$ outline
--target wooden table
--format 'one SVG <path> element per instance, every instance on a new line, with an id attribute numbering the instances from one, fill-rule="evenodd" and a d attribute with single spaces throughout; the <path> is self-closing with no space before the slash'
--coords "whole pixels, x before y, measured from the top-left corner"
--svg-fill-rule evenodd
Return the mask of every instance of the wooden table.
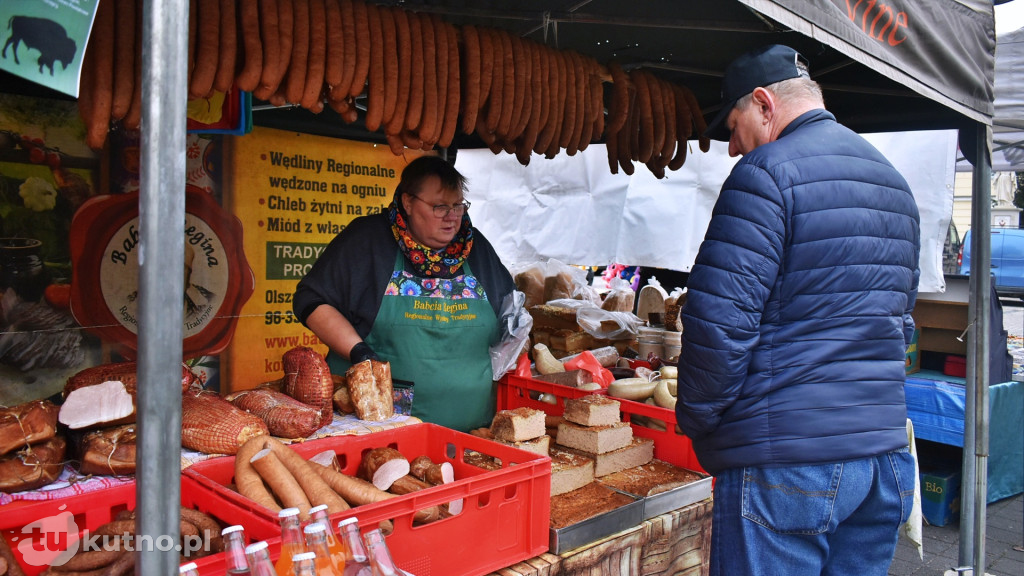
<path id="1" fill-rule="evenodd" d="M 635 527 L 559 555 L 546 553 L 497 571 L 488 576 L 557 576 L 596 575 L 607 576 L 660 575 L 705 576 L 709 573 L 712 513 L 712 497 L 644 521 Z"/>

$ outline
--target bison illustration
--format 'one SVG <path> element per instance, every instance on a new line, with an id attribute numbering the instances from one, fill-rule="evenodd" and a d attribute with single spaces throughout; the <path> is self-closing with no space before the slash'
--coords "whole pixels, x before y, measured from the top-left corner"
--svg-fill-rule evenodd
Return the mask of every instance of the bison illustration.
<path id="1" fill-rule="evenodd" d="M 58 23 L 48 19 L 23 16 L 12 16 L 9 21 L 8 28 L 12 32 L 5 44 L 0 56 L 6 58 L 7 48 L 12 45 L 15 64 L 20 64 L 17 53 L 21 41 L 30 49 L 36 49 L 40 51 L 40 55 L 37 61 L 39 65 L 39 71 L 42 75 L 44 66 L 49 68 L 51 77 L 54 73 L 54 62 L 61 62 L 64 71 L 74 58 L 77 50 L 76 42 L 68 37 L 65 28 Z"/>

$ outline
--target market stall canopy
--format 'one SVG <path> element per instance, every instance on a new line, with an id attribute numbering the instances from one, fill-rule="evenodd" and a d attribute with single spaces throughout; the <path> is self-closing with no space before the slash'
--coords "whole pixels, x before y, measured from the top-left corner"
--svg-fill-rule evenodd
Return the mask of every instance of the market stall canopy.
<path id="1" fill-rule="evenodd" d="M 708 120 L 719 109 L 721 75 L 730 61 L 743 52 L 768 43 L 790 44 L 810 60 L 812 76 L 823 85 L 827 105 L 840 121 L 860 133 L 961 128 L 973 121 L 991 124 L 993 89 L 995 36 L 992 0 L 918 0 L 882 1 L 850 0 L 646 0 L 637 3 L 618 0 L 522 0 L 512 3 L 501 0 L 406 0 L 400 4 L 404 9 L 437 13 L 449 22 L 498 27 L 557 48 L 574 50 L 605 63 L 616 59 L 625 69 L 643 67 L 665 80 L 693 89 Z M 329 109 L 317 116 L 301 110 L 268 109 L 256 113 L 256 124 L 334 135 L 349 130 L 342 122 L 325 122 Z M 459 147 L 482 147 L 474 136 L 460 136 Z"/>
<path id="2" fill-rule="evenodd" d="M 810 60 L 812 76 L 823 85 L 827 105 L 842 123 L 861 133 L 961 128 L 973 121 L 990 124 L 992 115 L 995 37 L 992 0 L 645 0 L 637 3 L 618 0 L 472 0 L 406 0 L 397 4 L 405 10 L 435 13 L 457 25 L 471 24 L 495 27 L 564 50 L 573 50 L 606 64 L 614 59 L 626 69 L 643 67 L 666 81 L 686 86 L 694 92 L 706 118 L 712 118 L 719 106 L 721 76 L 728 63 L 741 53 L 768 43 L 788 43 Z M 257 102 L 255 124 L 328 136 L 384 140 L 380 133 L 366 133 L 362 122 L 346 124 L 329 108 L 317 115 L 300 108 L 278 108 Z M 39 87 L 0 71 L 0 83 L 9 91 L 39 95 Z M 478 137 L 459 135 L 457 147 L 482 147 Z M 50 96 L 67 98 L 54 90 Z"/>
<path id="3" fill-rule="evenodd" d="M 992 170 L 996 172 L 1013 171 L 1024 171 L 1024 28 L 1000 36 L 996 45 L 995 68 L 995 90 L 994 113 L 992 124 L 993 135 Z M 957 172 L 968 172 L 972 170 L 972 165 L 960 156 L 957 166 Z"/>

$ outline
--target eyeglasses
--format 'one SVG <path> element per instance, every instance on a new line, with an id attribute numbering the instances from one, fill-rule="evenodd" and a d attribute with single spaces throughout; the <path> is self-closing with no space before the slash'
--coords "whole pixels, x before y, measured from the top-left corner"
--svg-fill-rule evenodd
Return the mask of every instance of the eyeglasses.
<path id="1" fill-rule="evenodd" d="M 435 217 L 440 219 L 446 217 L 450 212 L 454 212 L 456 216 L 460 217 L 470 208 L 471 204 L 467 199 L 463 201 L 452 205 L 445 204 L 431 205 Z M 418 196 L 410 194 L 411 197 L 427 204 L 427 202 L 419 198 Z"/>

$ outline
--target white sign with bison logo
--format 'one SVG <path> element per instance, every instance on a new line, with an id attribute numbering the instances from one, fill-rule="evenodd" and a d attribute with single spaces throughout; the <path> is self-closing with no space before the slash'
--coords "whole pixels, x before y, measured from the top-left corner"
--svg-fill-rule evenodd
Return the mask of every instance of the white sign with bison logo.
<path id="1" fill-rule="evenodd" d="M 83 57 L 93 21 L 98 0 L 4 0 L 0 5 L 0 69 L 72 96 L 77 97 Z"/>

